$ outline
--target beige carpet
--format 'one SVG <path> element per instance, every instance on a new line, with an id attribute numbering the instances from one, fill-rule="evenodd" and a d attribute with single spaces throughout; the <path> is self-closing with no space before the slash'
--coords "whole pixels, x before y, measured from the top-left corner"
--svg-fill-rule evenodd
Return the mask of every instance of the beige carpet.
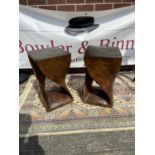
<path id="1" fill-rule="evenodd" d="M 19 131 L 21 137 L 29 134 L 29 136 L 36 135 L 56 134 L 67 133 L 77 133 L 83 131 L 83 132 L 92 131 L 102 131 L 102 130 L 106 131 L 124 129 L 134 129 L 134 102 L 135 104 L 134 95 L 134 81 L 132 81 L 134 76 L 134 72 L 124 72 L 120 73 L 115 81 L 114 88 L 114 107 L 110 109 L 111 108 L 106 108 L 95 106 L 89 105 L 82 102 L 80 95 L 81 90 L 84 80 L 84 74 L 78 75 L 68 75 L 66 79 L 67 84 L 74 98 L 74 102 L 65 106 L 48 113 L 46 112 L 39 99 L 37 93 L 38 89 L 36 80 L 34 75 L 30 76 L 29 80 L 24 84 L 20 90 L 20 127 Z M 47 89 L 52 86 L 56 85 L 47 79 L 46 83 Z M 93 84 L 96 85 L 96 83 Z"/>

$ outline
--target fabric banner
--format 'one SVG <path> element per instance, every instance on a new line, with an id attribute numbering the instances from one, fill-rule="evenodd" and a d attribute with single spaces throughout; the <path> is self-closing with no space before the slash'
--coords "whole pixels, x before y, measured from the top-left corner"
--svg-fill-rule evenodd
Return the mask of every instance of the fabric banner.
<path id="1" fill-rule="evenodd" d="M 70 52 L 72 56 L 71 68 L 84 67 L 83 56 L 86 49 L 88 45 L 105 46 L 115 47 L 119 47 L 123 57 L 122 65 L 131 65 L 135 64 L 135 20 L 134 13 L 135 15 L 135 10 L 134 6 L 127 7 L 116 9 L 109 10 L 105 11 L 85 12 L 68 12 L 47 10 L 29 7 L 30 6 L 20 6 L 19 11 L 19 68 L 31 68 L 27 55 L 27 52 L 36 50 L 44 48 L 58 47 Z M 68 28 L 69 24 L 69 20 L 74 17 L 78 17 L 80 16 L 89 16 L 94 17 L 94 24 L 98 25 L 97 27 L 91 30 L 87 29 L 85 30 L 81 29 L 76 32 L 72 32 L 72 29 Z"/>

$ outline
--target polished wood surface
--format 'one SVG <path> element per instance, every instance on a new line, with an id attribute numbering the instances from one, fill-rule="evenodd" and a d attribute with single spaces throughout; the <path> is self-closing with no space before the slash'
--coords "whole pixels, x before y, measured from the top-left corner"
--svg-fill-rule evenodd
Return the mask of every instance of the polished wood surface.
<path id="1" fill-rule="evenodd" d="M 113 87 L 114 81 L 120 69 L 121 65 L 122 57 L 119 49 L 118 48 L 108 47 L 88 46 L 88 47 L 85 53 L 84 60 L 86 68 L 85 83 L 83 89 L 83 99 L 86 103 L 99 106 L 108 107 L 112 107 L 113 105 Z M 92 85 L 93 80 L 101 87 L 93 87 Z"/>
<path id="2" fill-rule="evenodd" d="M 68 71 L 70 65 L 71 59 L 71 55 L 70 53 L 58 48 L 47 48 L 49 49 L 44 49 L 31 52 L 28 53 L 28 56 L 34 72 L 35 74 L 39 85 L 40 91 L 39 95 L 42 102 L 47 112 L 48 112 L 60 107 L 69 103 L 72 102 L 73 98 L 66 85 L 65 81 L 65 77 Z M 45 85 L 45 81 L 46 77 L 58 84 L 60 87 L 56 89 L 52 89 L 51 91 L 47 91 L 45 90 L 46 86 Z"/>

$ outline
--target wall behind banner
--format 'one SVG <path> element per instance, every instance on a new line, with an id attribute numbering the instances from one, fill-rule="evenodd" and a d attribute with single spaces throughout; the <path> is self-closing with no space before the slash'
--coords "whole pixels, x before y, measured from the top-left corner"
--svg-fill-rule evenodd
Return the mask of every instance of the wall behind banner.
<path id="1" fill-rule="evenodd" d="M 135 0 L 19 0 L 19 4 L 24 5 L 26 5 L 39 8 L 51 10 L 68 11 L 100 11 L 123 7 L 133 5 L 135 4 Z"/>

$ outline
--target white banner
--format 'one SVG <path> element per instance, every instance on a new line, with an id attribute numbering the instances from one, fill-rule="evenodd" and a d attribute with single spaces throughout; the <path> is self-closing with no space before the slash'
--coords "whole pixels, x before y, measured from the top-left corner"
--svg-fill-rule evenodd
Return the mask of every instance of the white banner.
<path id="1" fill-rule="evenodd" d="M 135 19 L 134 14 L 135 10 L 134 6 L 126 7 L 118 9 L 114 9 L 105 11 L 85 12 L 67 12 L 47 10 L 29 7 L 27 6 L 20 6 L 19 11 L 19 68 L 31 68 L 27 55 L 27 52 L 39 49 L 52 47 L 56 47 L 58 46 L 63 49 L 70 52 L 72 56 L 72 61 L 71 66 L 72 68 L 83 67 L 84 65 L 83 60 L 83 56 L 84 52 L 88 45 L 105 46 L 119 47 L 121 51 L 123 58 L 122 65 L 130 65 L 135 64 L 135 38 L 134 34 L 135 28 Z M 72 35 L 66 32 L 66 28 L 69 24 L 70 19 L 79 16 L 92 16 L 95 20 L 95 24 L 100 25 L 95 29 L 91 31 L 86 31 L 77 35 Z"/>

